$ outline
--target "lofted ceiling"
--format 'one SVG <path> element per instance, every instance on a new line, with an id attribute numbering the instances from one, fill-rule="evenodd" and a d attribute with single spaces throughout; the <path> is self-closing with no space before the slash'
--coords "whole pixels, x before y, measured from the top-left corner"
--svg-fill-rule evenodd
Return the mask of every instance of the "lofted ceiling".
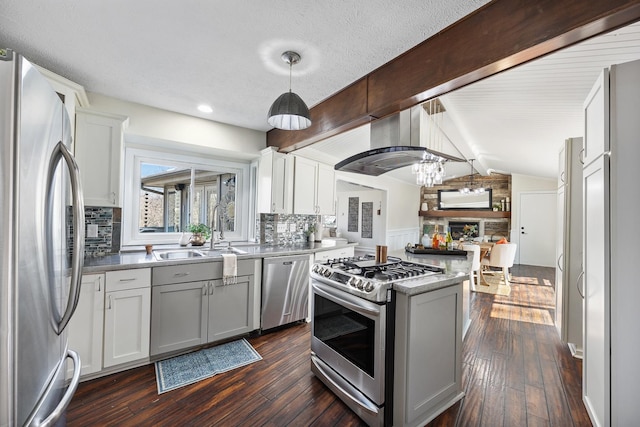
<path id="1" fill-rule="evenodd" d="M 389 2 L 382 0 L 302 2 L 290 0 L 221 2 L 181 1 L 159 3 L 149 0 L 103 2 L 16 0 L 5 0 L 0 9 L 0 46 L 15 49 L 37 64 L 84 86 L 87 91 L 193 116 L 263 131 L 269 130 L 265 115 L 274 99 L 289 88 L 289 68 L 279 57 L 284 50 L 298 50 L 303 61 L 293 67 L 292 87 L 311 107 L 488 2 L 488 0 L 445 0 Z M 565 138 L 582 134 L 581 104 L 601 69 L 609 65 L 640 58 L 640 28 L 635 25 L 591 40 L 476 83 L 440 97 L 447 110 L 443 126 L 446 138 L 462 157 L 477 159 L 476 166 L 481 173 L 492 171 L 552 177 L 557 173 L 557 151 Z M 368 148 L 369 126 L 363 126 L 300 150 L 296 153 L 333 164 Z M 470 173 L 468 164 L 452 164 L 447 173 L 452 176 Z M 406 168 L 388 174 L 402 180 L 413 181 Z M 205 115 L 195 108 L 202 103 L 212 105 L 213 112 Z"/>
<path id="2" fill-rule="evenodd" d="M 482 175 L 492 171 L 509 174 L 513 173 L 552 178 L 557 175 L 559 150 L 564 139 L 583 135 L 582 104 L 602 69 L 610 65 L 640 59 L 640 23 L 632 25 L 573 46 L 444 95 L 440 99 L 446 109 L 443 125 L 445 140 L 452 143 L 451 152 L 467 159 L 475 159 L 475 167 Z M 369 148 L 369 124 L 301 149 L 296 153 L 328 163 L 334 163 Z M 447 164 L 448 178 L 471 173 L 469 164 Z M 414 180 L 408 167 L 386 174 L 410 182 Z"/>

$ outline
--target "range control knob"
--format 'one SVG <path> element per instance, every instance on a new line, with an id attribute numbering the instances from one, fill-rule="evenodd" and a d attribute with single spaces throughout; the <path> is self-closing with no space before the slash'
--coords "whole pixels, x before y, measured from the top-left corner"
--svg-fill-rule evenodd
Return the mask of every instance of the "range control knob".
<path id="1" fill-rule="evenodd" d="M 320 269 L 319 265 L 315 264 L 312 267 L 312 272 L 314 273 L 318 273 L 319 268 Z"/>
<path id="2" fill-rule="evenodd" d="M 350 277 L 347 282 L 347 286 L 348 285 L 352 287 L 356 287 L 356 283 L 358 279 L 354 278 L 355 277 Z"/>
<path id="3" fill-rule="evenodd" d="M 363 280 L 358 280 L 357 287 L 358 289 L 363 290 L 366 282 Z"/>
<path id="4" fill-rule="evenodd" d="M 330 277 L 332 273 L 330 269 L 324 269 L 321 274 L 325 277 L 327 277 L 328 279 L 329 275 Z"/>
<path id="5" fill-rule="evenodd" d="M 364 289 L 366 292 L 370 292 L 374 290 L 374 286 L 372 282 L 366 282 Z"/>

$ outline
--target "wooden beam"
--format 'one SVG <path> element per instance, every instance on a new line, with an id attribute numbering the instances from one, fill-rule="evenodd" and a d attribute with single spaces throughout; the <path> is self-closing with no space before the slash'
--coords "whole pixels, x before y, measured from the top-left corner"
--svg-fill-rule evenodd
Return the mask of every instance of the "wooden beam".
<path id="1" fill-rule="evenodd" d="M 292 151 L 362 125 L 373 119 L 398 112 L 427 100 L 587 39 L 640 20 L 640 0 L 494 0 L 476 11 L 318 104 L 311 109 L 312 127 L 302 131 L 285 131 L 274 129 L 267 132 L 267 146 L 277 146 L 280 151 Z"/>

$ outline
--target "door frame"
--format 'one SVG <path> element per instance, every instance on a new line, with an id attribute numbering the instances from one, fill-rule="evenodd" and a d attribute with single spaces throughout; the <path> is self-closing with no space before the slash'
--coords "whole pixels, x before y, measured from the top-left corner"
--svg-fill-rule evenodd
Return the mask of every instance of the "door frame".
<path id="1" fill-rule="evenodd" d="M 518 193 L 517 198 L 518 206 L 517 217 L 514 221 L 513 217 L 511 222 L 515 222 L 515 227 L 512 228 L 512 242 L 517 243 L 517 247 L 515 259 L 515 264 L 521 264 L 520 256 L 520 252 L 521 246 L 520 237 L 522 209 L 520 209 L 523 195 L 546 194 L 552 196 L 555 202 L 557 198 L 557 190 L 539 190 L 535 191 L 522 191 Z M 555 215 L 556 209 L 557 211 L 557 207 L 554 203 L 554 205 L 549 207 Z M 553 224 L 554 229 L 556 224 L 554 219 Z M 555 262 L 551 265 L 551 266 L 555 265 Z M 554 260 L 555 258 L 555 251 L 554 253 Z M 555 238 L 555 233 L 553 235 Z"/>

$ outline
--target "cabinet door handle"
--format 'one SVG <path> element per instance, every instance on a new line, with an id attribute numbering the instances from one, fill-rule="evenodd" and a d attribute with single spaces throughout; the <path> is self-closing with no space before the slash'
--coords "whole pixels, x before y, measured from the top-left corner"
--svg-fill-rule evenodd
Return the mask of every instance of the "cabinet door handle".
<path id="1" fill-rule="evenodd" d="M 212 283 L 210 281 L 209 286 L 209 295 L 213 295 L 214 287 Z"/>
<path id="2" fill-rule="evenodd" d="M 112 307 L 112 295 L 109 295 L 108 300 L 108 304 L 107 309 L 111 309 Z"/>
<path id="3" fill-rule="evenodd" d="M 101 277 L 98 277 L 98 281 L 97 285 L 96 292 L 100 292 L 101 290 Z"/>
<path id="4" fill-rule="evenodd" d="M 115 192 L 111 192 L 112 200 L 112 202 L 115 206 L 116 202 L 116 194 Z"/>
<path id="5" fill-rule="evenodd" d="M 584 269 L 579 275 L 577 280 L 576 282 L 576 286 L 578 291 L 582 298 L 583 299 L 585 298 L 584 293 L 584 291 L 580 289 L 580 280 L 581 278 L 584 274 Z"/>
<path id="6" fill-rule="evenodd" d="M 579 161 L 583 166 L 584 164 L 584 154 L 585 150 L 583 147 L 579 153 L 578 157 Z"/>
<path id="7" fill-rule="evenodd" d="M 563 266 L 562 268 L 561 262 L 560 262 L 563 257 L 563 253 L 561 253 L 558 258 L 557 263 L 558 269 L 562 272 L 563 270 Z"/>
<path id="8" fill-rule="evenodd" d="M 129 282 L 134 281 L 137 279 L 135 278 L 127 278 L 125 279 L 119 279 L 120 282 Z"/>
<path id="9" fill-rule="evenodd" d="M 203 286 L 203 291 L 202 295 L 205 296 L 208 294 L 208 286 L 209 285 L 205 284 Z"/>
<path id="10" fill-rule="evenodd" d="M 564 184 L 565 180 L 565 171 L 562 171 L 561 176 L 560 174 L 560 179 Z"/>
<path id="11" fill-rule="evenodd" d="M 183 272 L 179 273 L 175 273 L 174 276 L 175 277 L 184 277 L 189 275 L 191 273 L 187 272 Z"/>

